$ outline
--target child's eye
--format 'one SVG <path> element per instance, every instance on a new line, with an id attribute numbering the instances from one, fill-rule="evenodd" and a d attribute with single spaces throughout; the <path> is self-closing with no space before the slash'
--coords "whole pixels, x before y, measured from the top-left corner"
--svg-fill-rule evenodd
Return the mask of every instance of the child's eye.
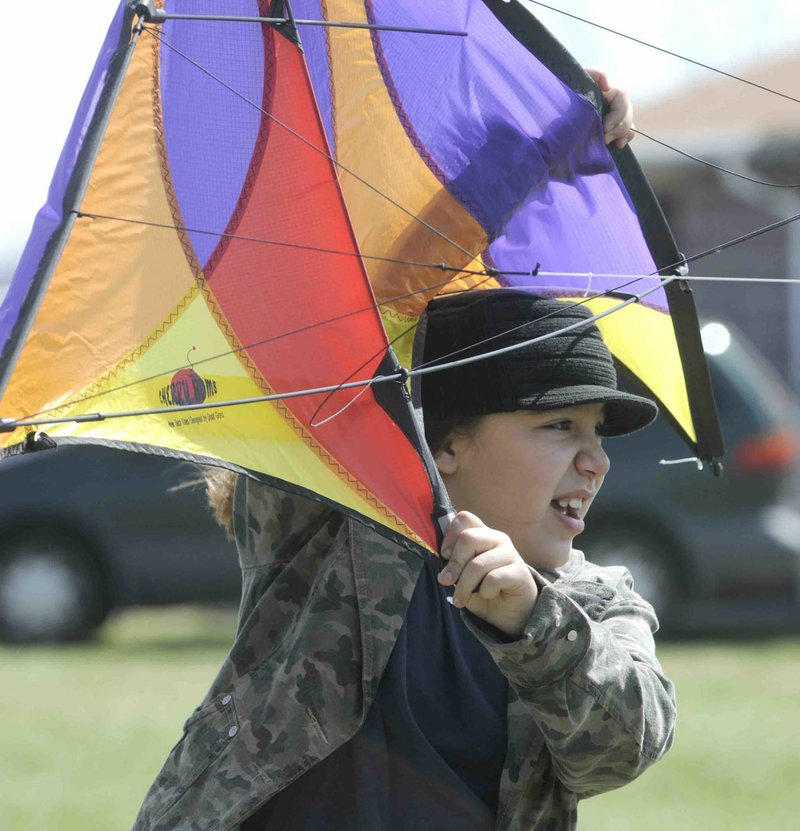
<path id="1" fill-rule="evenodd" d="M 570 420 L 561 420 L 559 421 L 550 423 L 545 426 L 551 429 L 566 431 L 569 431 L 572 427 L 573 422 Z"/>

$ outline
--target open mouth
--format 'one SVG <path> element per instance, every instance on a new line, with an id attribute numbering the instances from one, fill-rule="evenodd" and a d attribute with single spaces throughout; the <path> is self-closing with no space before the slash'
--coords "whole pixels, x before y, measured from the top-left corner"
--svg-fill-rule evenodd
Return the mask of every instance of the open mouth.
<path id="1" fill-rule="evenodd" d="M 555 499 L 551 501 L 551 506 L 560 513 L 573 519 L 580 519 L 580 512 L 583 506 L 583 499 L 579 498 L 573 498 L 571 499 Z"/>

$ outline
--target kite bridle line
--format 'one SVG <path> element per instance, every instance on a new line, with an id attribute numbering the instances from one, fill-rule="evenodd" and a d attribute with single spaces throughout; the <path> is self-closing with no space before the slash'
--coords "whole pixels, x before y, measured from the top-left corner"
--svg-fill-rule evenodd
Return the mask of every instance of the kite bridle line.
<path id="1" fill-rule="evenodd" d="M 684 270 L 690 263 L 728 248 L 796 220 L 800 219 L 800 213 L 737 238 L 664 267 L 660 271 L 675 271 Z M 564 274 L 554 271 L 553 275 L 563 276 L 598 277 L 618 277 L 631 276 L 629 280 L 603 292 L 599 292 L 581 300 L 565 304 L 564 312 L 602 297 L 611 297 L 636 282 L 658 276 L 658 272 L 643 276 L 608 274 L 578 273 Z M 526 322 L 459 349 L 438 357 L 434 360 L 416 365 L 405 377 L 424 374 L 427 367 L 436 366 L 442 361 L 520 330 L 530 324 Z M 760 282 L 760 278 L 723 278 L 703 277 L 693 278 L 683 274 L 675 273 L 672 277 L 665 279 L 661 284 L 631 297 L 624 303 L 612 309 L 607 313 L 615 312 L 632 302 L 638 302 L 642 298 L 675 280 L 681 282 L 700 280 L 728 279 L 751 282 Z M 547 288 L 562 292 L 568 291 L 567 287 L 526 286 L 517 286 L 518 289 L 535 288 L 541 291 Z M 416 327 L 415 323 L 392 340 L 390 346 L 407 335 Z M 345 387 L 342 386 L 331 392 L 315 411 L 314 418 L 333 393 Z M 796 280 L 791 278 L 782 280 L 778 279 L 770 282 L 800 282 L 800 277 Z M 450 362 L 441 368 L 448 368 L 460 365 L 460 362 Z M 543 320 L 557 313 L 551 311 L 536 320 Z M 537 268 L 536 275 L 546 277 L 551 273 L 541 271 Z M 566 327 L 553 334 L 559 334 L 569 331 L 572 327 Z M 362 364 L 362 368 L 378 356 L 374 355 Z M 464 293 L 476 289 L 475 285 L 460 292 L 451 293 Z M 494 352 L 483 357 L 491 357 L 502 352 Z M 606 314 L 602 314 L 593 319 L 598 319 Z M 527 343 L 538 342 L 534 340 Z"/>
<path id="2" fill-rule="evenodd" d="M 173 225 L 145 220 L 114 216 L 76 210 L 71 212 L 77 217 L 122 222 L 176 231 L 201 234 L 241 241 L 299 249 L 340 256 L 356 257 L 407 266 L 482 277 L 523 276 L 545 276 L 553 274 L 576 277 L 629 277 L 636 280 L 657 275 L 659 271 L 642 276 L 593 272 L 556 272 L 540 271 L 540 263 L 532 270 L 511 270 L 485 266 L 481 270 L 449 265 L 443 262 L 433 263 L 366 254 L 359 251 L 345 251 L 298 243 L 292 243 L 224 232 Z M 668 270 L 694 261 L 800 219 L 799 213 L 753 231 L 688 258 L 682 259 L 659 270 Z M 446 285 L 456 279 L 456 277 L 382 301 L 376 305 L 386 305 Z M 763 278 L 742 278 L 734 279 L 756 281 Z M 800 185 L 772 185 L 778 187 L 800 187 Z M 325 320 L 317 325 L 329 322 Z"/>
<path id="3" fill-rule="evenodd" d="M 246 102 L 274 120 L 278 124 L 291 132 L 311 147 L 324 155 L 337 165 L 352 175 L 364 184 L 386 199 L 413 218 L 420 222 L 427 228 L 458 248 L 473 260 L 478 258 L 465 249 L 432 226 L 428 223 L 413 214 L 387 195 L 383 193 L 377 188 L 341 164 L 327 153 L 314 145 L 314 144 L 266 112 L 259 106 L 215 76 L 210 72 L 187 56 L 163 38 L 160 33 L 148 27 L 142 25 L 142 19 L 137 28 L 148 32 L 155 37 L 161 42 L 177 53 L 200 70 L 214 79 Z M 764 233 L 799 218 L 798 216 L 794 216 L 753 232 L 752 233 L 715 247 L 692 257 L 681 261 L 681 265 L 698 259 L 711 253 L 715 253 L 733 245 L 751 238 L 761 233 Z M 477 274 L 491 276 L 499 276 L 505 273 L 511 274 L 516 272 L 503 272 L 499 270 L 485 268 L 480 271 L 454 267 L 443 264 L 433 264 L 415 263 L 412 261 L 404 261 L 405 264 L 414 265 L 418 267 L 425 267 L 438 268 L 441 270 L 452 270 L 460 273 Z M 639 41 L 645 45 L 666 52 L 684 60 L 691 62 L 743 82 L 760 88 L 764 90 L 795 101 L 799 100 L 762 86 L 753 83 L 710 66 L 698 62 L 675 53 L 669 52 L 651 44 Z M 296 331 L 301 331 L 318 326 L 349 315 L 361 313 L 367 309 L 359 309 L 341 316 L 324 321 L 320 321 Z M 231 354 L 258 345 L 258 343 L 247 346 L 243 346 L 235 350 L 198 361 L 198 364 L 212 361 L 224 356 L 224 354 Z M 724 280 L 729 279 L 743 281 L 757 281 L 768 282 L 763 278 L 700 278 L 686 277 L 680 279 L 692 280 L 713 279 Z M 35 423 L 30 416 L 28 419 L 12 422 L 21 426 L 36 426 L 36 423 L 45 423 L 40 420 Z M 117 390 L 140 383 L 149 379 L 140 379 L 138 380 L 97 395 L 106 395 Z M 661 287 L 659 286 L 631 298 L 622 305 L 626 305 L 630 302 L 636 302 L 640 298 L 654 291 Z M 85 401 L 96 396 L 87 396 L 51 409 L 61 409 L 67 406 Z M 596 297 L 613 294 L 621 290 L 626 284 L 622 285 L 593 296 Z M 411 292 L 403 296 L 409 296 L 414 294 L 427 292 L 436 287 L 435 284 L 414 292 Z M 105 417 L 121 417 L 124 415 L 134 415 L 140 412 L 146 414 L 151 411 L 132 411 L 128 414 L 110 414 Z M 282 337 L 288 336 L 296 332 L 288 332 L 273 337 L 259 343 L 267 342 Z M 575 17 L 575 16 L 549 6 L 543 3 L 537 3 L 540 5 L 553 10 L 553 11 L 560 12 L 568 16 Z M 343 389 L 352 384 L 346 384 L 331 388 L 323 388 L 327 391 L 334 392 L 338 389 Z M 637 40 L 614 30 L 605 27 L 599 26 L 599 27 L 632 40 Z M 410 328 L 397 337 L 393 339 L 392 343 L 406 335 L 413 327 Z M 137 220 L 129 220 L 117 217 L 103 217 L 109 219 L 116 219 L 123 221 L 137 222 Z M 227 236 L 223 233 L 213 232 L 198 231 L 198 233 L 212 233 L 218 236 Z M 216 406 L 228 406 L 232 403 L 237 402 L 218 402 Z M 155 378 L 169 373 L 169 370 L 151 377 Z M 76 421 L 75 417 L 66 419 L 61 419 L 58 421 Z M 576 18 L 582 21 L 594 25 L 598 25 L 582 18 Z M 791 282 L 791 280 L 784 279 L 780 280 L 778 279 L 773 282 Z M 10 420 L 0 420 L 0 423 L 7 424 L 12 423 Z M 723 168 L 720 169 L 733 175 L 739 175 L 732 171 L 728 171 Z M 452 278 L 451 280 L 445 281 L 438 285 L 445 285 L 456 278 Z M 180 408 L 172 407 L 167 411 L 172 412 L 176 411 Z M 676 148 L 666 145 L 677 152 L 682 153 L 684 152 Z M 701 163 L 710 164 L 694 157 L 690 157 Z M 423 374 L 417 371 L 420 367 L 415 370 L 411 370 L 410 373 L 419 374 Z M 393 301 L 389 300 L 375 305 L 379 306 Z M 630 283 L 644 278 L 642 277 L 635 277 Z M 671 282 L 674 278 L 671 278 L 660 285 L 666 285 L 667 282 Z M 620 306 L 605 313 L 610 313 L 622 307 Z M 76 212 L 78 215 L 93 216 L 92 214 L 83 214 Z M 644 134 L 642 134 L 654 141 L 658 140 Z M 263 398 L 253 399 L 254 401 L 263 400 L 268 400 Z M 145 223 L 142 224 L 158 225 L 158 223 Z M 575 275 L 578 276 L 600 276 L 598 275 Z M 56 420 L 51 420 L 46 423 L 56 423 Z M 583 301 L 579 301 L 573 305 L 580 305 Z M 784 185 L 781 187 L 795 187 L 797 186 Z M 178 230 L 177 226 L 165 226 L 163 227 L 172 227 Z M 272 244 L 279 245 L 283 243 L 273 242 Z M 349 252 L 330 252 L 333 253 L 340 253 L 344 254 Z M 370 28 L 367 26 L 362 26 L 356 28 Z M 763 184 L 774 185 L 774 183 L 768 183 L 764 182 Z M 366 258 L 370 255 L 361 255 L 362 257 Z M 373 259 L 383 259 L 374 256 Z M 96 417 L 91 420 L 100 420 Z M 442 32 L 436 32 L 440 34 L 447 34 Z M 306 21 L 308 24 L 313 23 L 310 21 Z M 101 214 L 96 216 L 101 219 Z M 621 275 L 608 275 L 611 276 L 623 276 Z M 530 2 L 536 2 L 536 0 L 530 0 Z M 242 403 L 248 403 L 244 399 Z M 660 269 L 662 272 L 670 267 L 666 269 Z M 304 394 L 301 390 L 299 394 Z M 267 22 L 262 20 L 258 22 Z M 271 241 L 262 241 L 266 243 Z M 646 275 L 650 277 L 655 275 Z M 471 287 L 465 290 L 471 290 Z M 255 239 L 252 241 L 260 241 Z M 323 392 L 323 389 L 318 390 Z M 685 153 L 683 155 L 690 155 Z M 782 185 L 775 185 L 780 187 Z M 440 368 L 447 368 L 443 366 Z M 41 412 L 48 412 L 46 410 Z M 310 392 L 305 394 L 311 394 Z"/>
<path id="4" fill-rule="evenodd" d="M 525 0 L 525 1 L 602 30 L 679 59 L 697 66 L 714 72 L 734 80 L 794 102 L 800 104 L 800 99 L 749 80 L 726 71 L 640 39 L 558 8 L 536 0 Z"/>
<path id="5" fill-rule="evenodd" d="M 305 331 L 359 314 L 367 312 L 374 308 L 389 304 L 397 300 L 429 291 L 433 288 L 441 287 L 453 281 L 454 277 L 439 284 L 435 284 L 373 305 L 350 311 L 323 321 L 318 321 L 288 332 L 283 333 L 206 358 L 194 362 L 195 367 L 204 364 L 286 337 L 301 333 Z M 25 425 L 20 422 L 20 426 L 33 426 L 46 423 L 60 423 L 73 422 L 74 418 L 66 418 L 58 420 L 44 421 L 38 417 L 45 413 L 50 412 L 79 404 L 97 397 L 102 397 L 127 388 L 177 372 L 186 365 L 182 365 L 147 377 L 98 393 L 78 398 L 38 412 L 24 419 Z M 741 236 L 670 264 L 660 271 L 669 270 L 676 271 L 683 268 L 689 264 L 707 256 L 711 255 L 800 219 L 800 213 L 760 228 Z M 654 272 L 648 275 L 635 276 L 631 279 L 615 287 L 575 302 L 565 309 L 584 304 L 589 301 L 600 297 L 611 296 L 628 286 L 643 279 L 656 278 L 660 272 Z M 695 277 L 674 274 L 658 286 L 653 287 L 638 295 L 633 295 L 632 299 L 638 300 L 656 291 L 676 279 L 682 281 L 724 279 L 729 278 L 717 278 Z M 319 392 L 334 393 L 340 389 L 348 389 L 349 383 L 317 389 L 306 394 L 315 394 Z M 406 336 L 415 328 L 416 323 L 389 341 L 389 346 Z M 479 345 L 487 341 L 482 341 L 442 357 L 440 360 Z M 131 411 L 123 415 L 150 414 L 157 411 L 147 410 L 145 411 Z M 737 280 L 751 282 L 760 281 L 762 278 L 731 278 Z M 243 400 L 243 403 L 251 403 L 269 399 L 260 398 Z M 574 275 L 563 274 L 563 276 L 602 276 L 590 274 L 575 273 Z M 507 332 L 499 333 L 496 337 L 511 333 L 521 327 L 517 326 Z M 4 420 L 0 418 L 0 424 L 9 424 L 15 420 Z M 363 363 L 362 367 L 378 356 L 373 355 Z M 487 274 L 487 278 L 505 273 L 499 272 Z M 546 277 L 550 272 L 540 272 L 537 268 L 536 273 Z M 169 411 L 177 411 L 177 407 L 171 407 Z M 422 366 L 417 366 L 409 372 L 413 372 Z M 463 291 L 470 291 L 477 287 L 471 287 Z M 391 380 L 400 380 L 400 376 L 396 376 Z M 775 282 L 791 282 L 785 279 Z M 541 286 L 519 288 L 542 288 Z M 9 432 L 1 428 L 0 432 Z M 607 275 L 611 276 L 624 276 L 622 275 Z M 91 420 L 103 420 L 95 418 Z"/>
<path id="6" fill-rule="evenodd" d="M 800 189 L 800 183 L 794 184 L 788 184 L 771 182 L 746 175 L 698 157 L 646 133 L 635 127 L 630 127 L 633 132 L 661 146 L 671 150 L 684 157 L 718 171 L 751 183 L 775 188 L 790 189 Z"/>
<path id="7" fill-rule="evenodd" d="M 212 236 L 233 240 L 269 245 L 357 258 L 421 268 L 479 276 L 525 276 L 534 275 L 535 269 L 524 271 L 502 270 L 485 266 L 481 270 L 449 265 L 443 262 L 433 263 L 363 253 L 359 251 L 347 251 L 299 243 L 294 243 L 226 232 L 214 231 L 145 220 L 80 211 L 74 211 L 77 218 L 87 218 L 137 224 L 151 227 Z M 410 296 L 417 293 L 424 293 L 426 288 L 403 296 Z"/>
<path id="8" fill-rule="evenodd" d="M 317 394 L 332 393 L 340 390 L 358 388 L 381 383 L 404 381 L 408 378 L 434 373 L 496 357 L 538 343 L 591 324 L 639 301 L 644 297 L 663 288 L 670 283 L 682 279 L 678 276 L 670 276 L 660 280 L 658 285 L 630 297 L 613 307 L 604 311 L 540 336 L 484 353 L 430 366 L 426 366 L 387 375 L 315 388 L 220 402 L 182 405 L 113 413 L 93 413 L 69 417 L 46 419 L 0 419 L 0 432 L 11 432 L 19 428 L 34 427 L 65 423 L 83 423 L 146 415 L 167 415 L 179 412 L 220 408 L 288 399 Z"/>

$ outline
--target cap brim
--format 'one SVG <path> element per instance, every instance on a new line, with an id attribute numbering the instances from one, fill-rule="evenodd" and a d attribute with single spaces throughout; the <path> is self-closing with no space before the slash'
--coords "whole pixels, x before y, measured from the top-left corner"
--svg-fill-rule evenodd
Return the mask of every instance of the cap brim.
<path id="1" fill-rule="evenodd" d="M 521 399 L 518 401 L 520 409 L 552 410 L 593 403 L 605 403 L 605 417 L 602 430 L 604 436 L 621 436 L 637 431 L 649 425 L 658 416 L 658 408 L 654 402 L 649 399 L 606 387 L 590 385 L 580 385 L 558 388 L 551 388 L 539 394 Z"/>

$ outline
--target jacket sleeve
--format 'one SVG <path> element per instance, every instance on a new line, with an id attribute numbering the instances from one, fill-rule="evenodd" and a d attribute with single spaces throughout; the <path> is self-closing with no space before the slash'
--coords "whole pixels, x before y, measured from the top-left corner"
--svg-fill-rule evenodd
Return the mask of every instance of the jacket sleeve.
<path id="1" fill-rule="evenodd" d="M 465 614 L 468 626 L 488 650 L 540 728 L 553 761 L 556 774 L 565 787 L 582 797 L 603 793 L 631 781 L 665 753 L 672 744 L 676 711 L 673 685 L 664 675 L 656 656 L 653 635 L 658 626 L 652 607 L 632 590 L 632 579 L 626 569 L 595 569 L 607 578 L 550 582 L 535 574 L 541 592 L 522 639 L 505 643 L 473 615 Z"/>

